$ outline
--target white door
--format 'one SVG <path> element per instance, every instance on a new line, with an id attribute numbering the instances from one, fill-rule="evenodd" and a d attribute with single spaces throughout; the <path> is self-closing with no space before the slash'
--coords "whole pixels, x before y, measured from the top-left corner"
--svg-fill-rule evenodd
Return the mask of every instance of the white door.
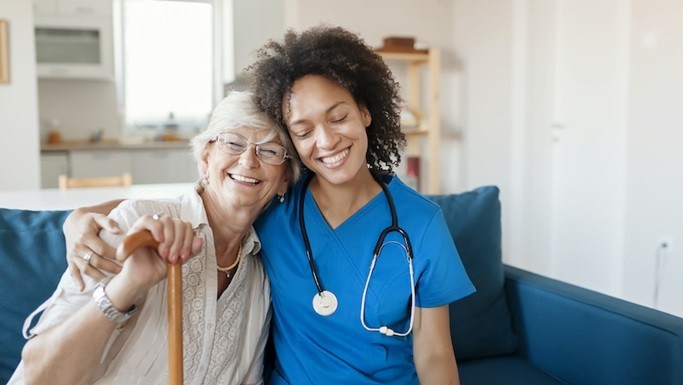
<path id="1" fill-rule="evenodd" d="M 549 274 L 560 279 L 606 293 L 619 295 L 621 291 L 623 228 L 625 148 L 627 33 L 628 15 L 623 2 L 618 0 L 577 1 L 557 0 L 550 7 L 546 1 L 528 1 L 528 49 L 527 82 L 530 98 L 530 125 L 527 146 L 536 157 L 529 154 L 526 167 L 528 195 L 537 199 L 526 204 L 533 220 L 528 233 L 529 244 L 540 241 L 534 234 L 548 235 L 550 240 L 545 249 L 537 247 L 537 252 L 549 252 L 550 260 L 546 268 Z M 544 68 L 547 77 L 540 76 L 535 66 L 545 61 L 538 58 L 545 58 L 550 70 Z"/>

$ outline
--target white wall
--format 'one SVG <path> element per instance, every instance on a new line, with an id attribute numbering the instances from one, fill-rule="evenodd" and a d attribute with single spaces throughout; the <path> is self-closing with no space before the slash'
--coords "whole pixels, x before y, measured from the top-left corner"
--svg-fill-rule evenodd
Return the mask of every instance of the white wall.
<path id="1" fill-rule="evenodd" d="M 96 131 L 102 128 L 105 139 L 118 139 L 121 134 L 119 126 L 118 106 L 116 85 L 114 81 L 39 79 L 38 83 L 40 138 L 45 141 L 52 122 L 56 118 L 59 122 L 59 131 L 63 141 L 86 141 Z"/>
<path id="2" fill-rule="evenodd" d="M 39 150 L 37 105 L 36 67 L 35 63 L 32 7 L 31 2 L 24 0 L 3 0 L 0 4 L 0 18 L 9 22 L 10 84 L 0 84 L 0 165 L 0 190 L 30 189 L 39 187 Z"/>
<path id="3" fill-rule="evenodd" d="M 683 55 L 683 2 L 660 0 L 632 0 L 632 13 L 630 52 L 630 86 L 628 119 L 629 125 L 627 157 L 628 168 L 627 179 L 626 226 L 624 272 L 624 294 L 626 298 L 647 305 L 653 305 L 656 250 L 663 236 L 673 240 L 672 249 L 664 262 L 659 305 L 660 309 L 683 315 L 683 302 L 680 298 L 683 288 L 683 222 L 683 157 Z"/>
<path id="4" fill-rule="evenodd" d="M 454 0 L 453 23 L 454 27 L 454 54 L 460 59 L 459 74 L 462 78 L 461 97 L 464 105 L 461 118 L 463 137 L 462 155 L 463 159 L 462 177 L 464 190 L 484 185 L 497 185 L 501 191 L 503 223 L 504 250 L 508 248 L 511 231 L 510 222 L 511 178 L 513 170 L 512 153 L 513 114 L 512 85 L 513 64 L 512 3 L 492 0 L 470 1 L 462 1 Z"/>
<path id="5" fill-rule="evenodd" d="M 284 2 L 280 0 L 276 1 L 270 0 L 231 0 L 233 10 L 232 14 L 234 26 L 234 51 L 235 49 L 234 66 L 237 74 L 254 61 L 254 51 L 263 45 L 268 39 L 279 39 L 284 30 L 285 17 L 284 16 Z"/>

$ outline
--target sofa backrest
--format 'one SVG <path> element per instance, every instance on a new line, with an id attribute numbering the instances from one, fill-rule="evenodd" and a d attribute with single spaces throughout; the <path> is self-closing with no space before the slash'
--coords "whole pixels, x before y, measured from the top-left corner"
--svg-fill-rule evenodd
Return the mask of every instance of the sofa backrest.
<path id="1" fill-rule="evenodd" d="M 486 186 L 458 194 L 427 196 L 442 208 L 443 212 L 464 266 L 477 291 L 472 295 L 450 304 L 451 332 L 457 360 L 463 360 L 510 354 L 516 351 L 518 341 L 512 327 L 511 318 L 504 290 L 504 274 L 502 260 L 501 206 L 499 199 L 499 189 L 494 186 Z"/>
<path id="2" fill-rule="evenodd" d="M 518 353 L 536 367 L 569 384 L 608 384 L 631 385 L 651 384 L 664 385 L 683 385 L 683 319 L 660 311 L 510 266 L 506 266 L 506 291 L 513 316 L 513 322 L 521 337 Z"/>
<path id="3" fill-rule="evenodd" d="M 21 350 L 25 343 L 22 334 L 22 328 L 25 318 L 51 295 L 66 267 L 65 244 L 62 228 L 62 224 L 69 212 L 65 211 L 33 211 L 4 209 L 0 208 L 0 282 L 0 345 L 0 383 L 7 383 L 20 359 Z"/>
<path id="4" fill-rule="evenodd" d="M 504 278 L 501 251 L 501 211 L 498 187 L 486 186 L 458 194 L 427 196 L 442 208 L 451 233 L 465 268 L 476 289 L 476 293 L 450 305 L 452 340 L 458 361 L 513 353 L 517 347 L 517 339 L 513 331 L 507 303 L 503 289 Z M 0 271 L 0 334 L 0 380 L 7 382 L 19 361 L 21 350 L 25 342 L 20 332 L 25 318 L 53 292 L 66 266 L 64 239 L 61 225 L 70 211 L 35 211 L 0 209 L 0 261 L 3 267 Z"/>

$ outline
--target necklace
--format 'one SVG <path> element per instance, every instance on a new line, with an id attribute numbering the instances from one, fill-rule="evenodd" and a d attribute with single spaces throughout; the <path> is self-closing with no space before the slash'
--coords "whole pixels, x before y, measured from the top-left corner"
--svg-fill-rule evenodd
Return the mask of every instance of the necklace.
<path id="1" fill-rule="evenodd" d="M 218 271 L 225 272 L 228 278 L 230 278 L 231 274 L 231 270 L 235 268 L 238 264 L 240 262 L 242 251 L 242 245 L 240 245 L 237 256 L 234 262 L 230 265 L 226 267 L 222 267 L 216 263 L 216 267 Z"/>

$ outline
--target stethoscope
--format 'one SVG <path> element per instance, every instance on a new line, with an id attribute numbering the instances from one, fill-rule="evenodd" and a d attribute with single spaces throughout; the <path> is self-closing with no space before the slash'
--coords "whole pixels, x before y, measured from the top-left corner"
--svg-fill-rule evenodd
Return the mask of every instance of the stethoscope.
<path id="1" fill-rule="evenodd" d="M 415 308 L 415 286 L 413 265 L 412 261 L 413 257 L 412 249 L 409 237 L 406 231 L 398 225 L 398 219 L 392 195 L 382 179 L 373 173 L 373 177 L 381 187 L 388 203 L 391 214 L 391 224 L 382 231 L 373 250 L 373 256 L 361 299 L 360 320 L 362 325 L 366 330 L 383 334 L 389 336 L 406 336 L 410 334 L 413 327 Z M 390 244 L 397 244 L 405 251 L 409 269 L 411 292 L 411 306 L 409 327 L 405 332 L 399 333 L 386 326 L 375 328 L 368 326 L 365 320 L 365 306 L 368 287 L 378 258 L 383 248 Z M 317 291 L 313 298 L 312 305 L 316 313 L 323 316 L 328 316 L 334 313 L 338 307 L 338 300 L 332 292 L 325 290 L 318 276 L 306 228 L 304 216 L 304 208 L 306 192 L 314 174 L 311 174 L 305 182 L 300 196 L 299 213 L 299 221 L 310 269 Z M 384 242 L 387 235 L 392 232 L 397 232 L 402 236 L 404 243 L 394 241 Z"/>

